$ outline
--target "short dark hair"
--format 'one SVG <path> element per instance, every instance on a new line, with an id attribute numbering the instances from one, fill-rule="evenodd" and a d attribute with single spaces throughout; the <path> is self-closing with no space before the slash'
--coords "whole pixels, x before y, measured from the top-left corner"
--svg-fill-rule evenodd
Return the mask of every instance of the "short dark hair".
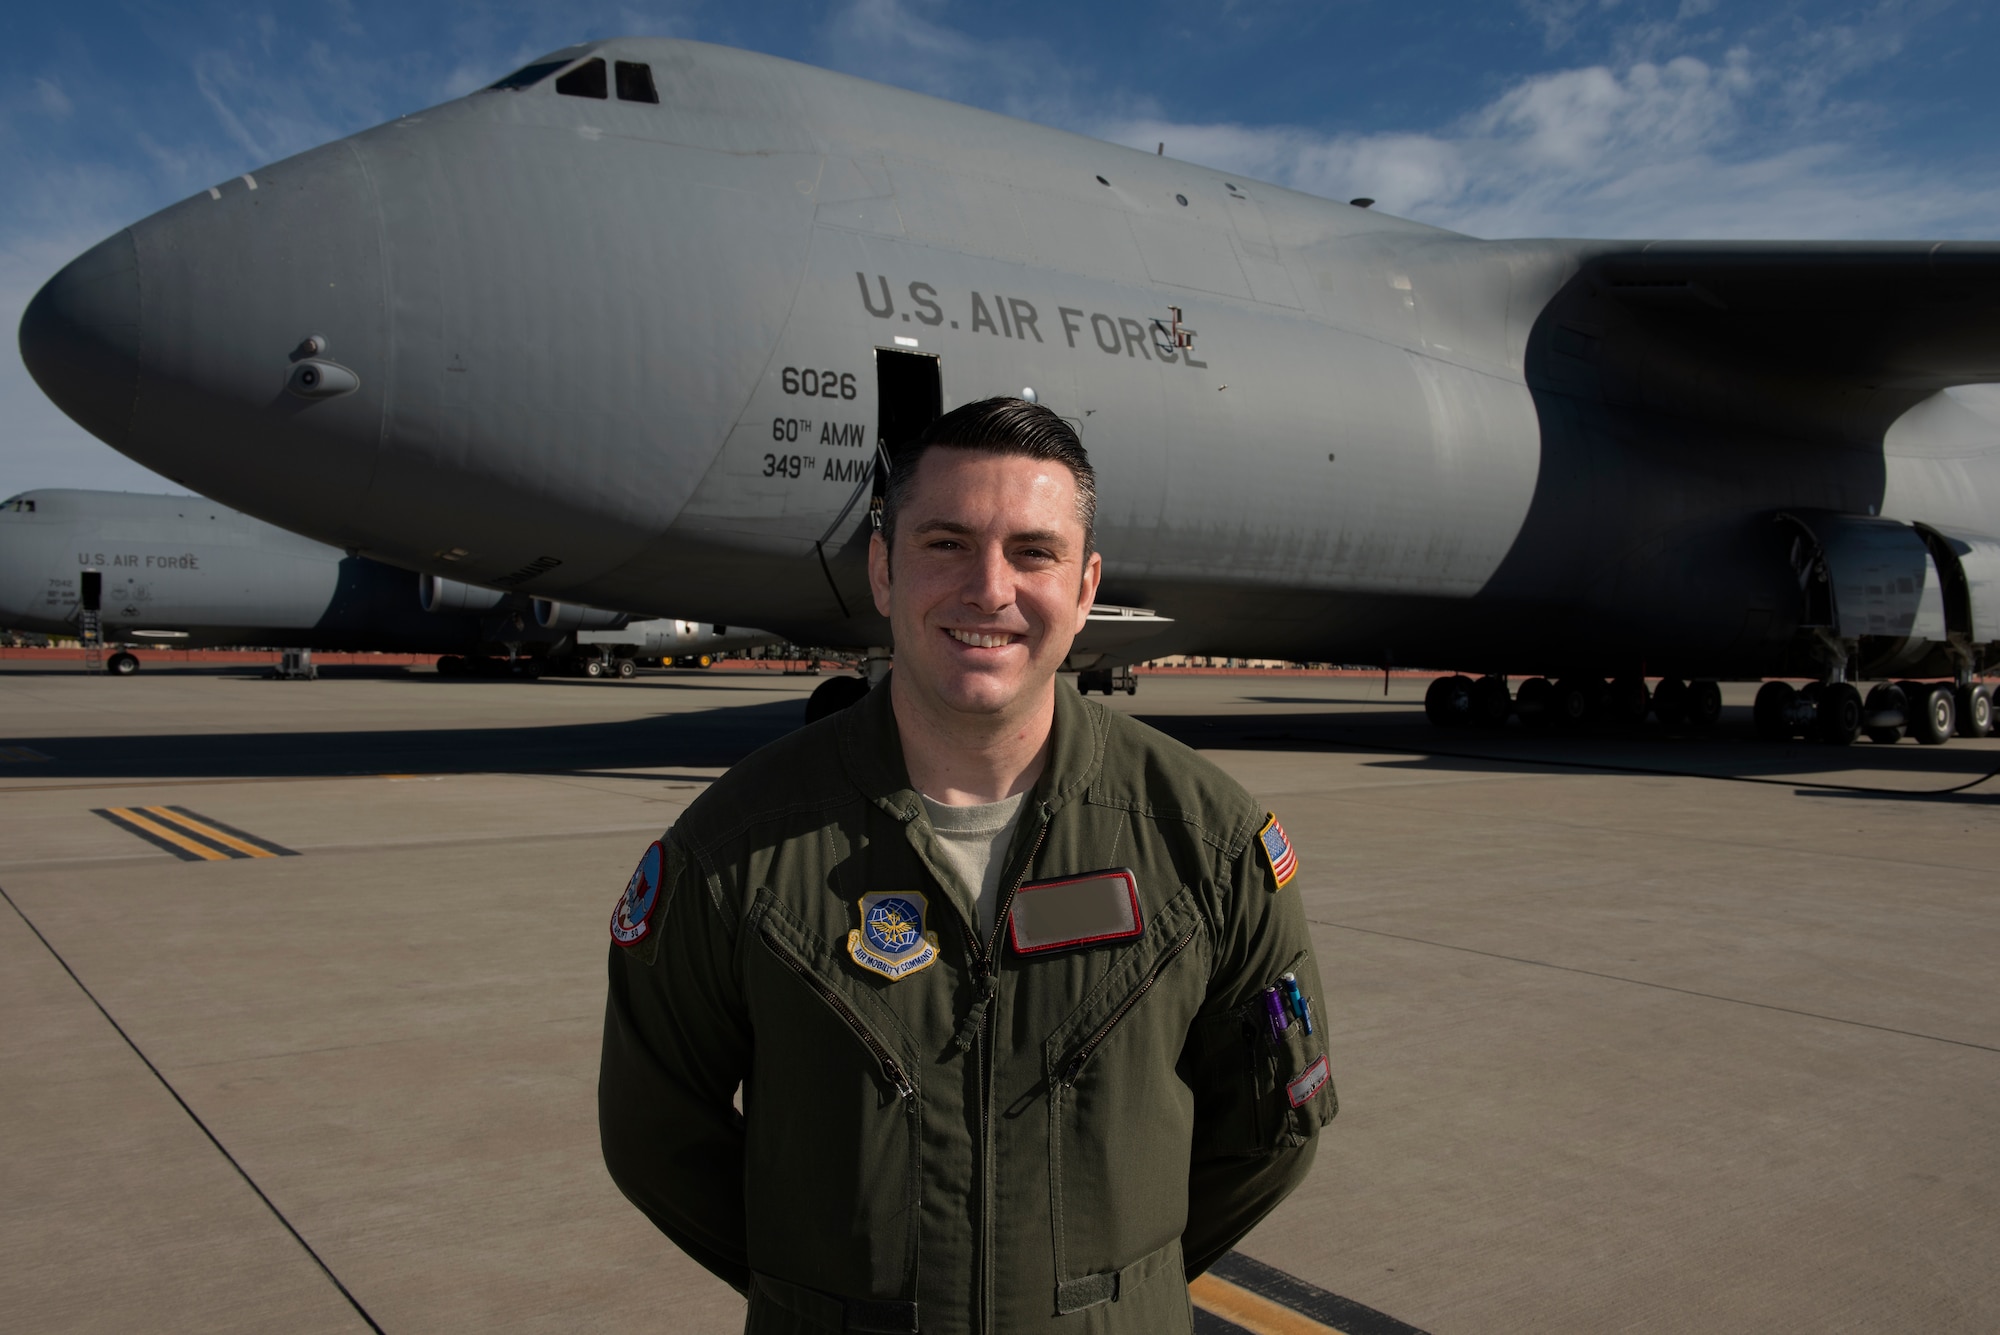
<path id="1" fill-rule="evenodd" d="M 1085 449 L 1070 424 L 1049 408 L 1014 397 L 995 397 L 964 405 L 937 419 L 895 457 L 885 486 L 882 518 L 885 541 L 893 542 L 897 514 L 908 497 L 921 458 L 933 448 L 960 449 L 1060 463 L 1072 473 L 1076 490 L 1076 513 L 1084 532 L 1083 556 L 1094 550 L 1095 474 Z"/>

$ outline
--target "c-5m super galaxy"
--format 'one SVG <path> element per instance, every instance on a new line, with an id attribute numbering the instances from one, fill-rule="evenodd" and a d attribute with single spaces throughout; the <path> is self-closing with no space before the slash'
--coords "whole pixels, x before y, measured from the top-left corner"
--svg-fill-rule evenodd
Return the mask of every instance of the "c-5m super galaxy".
<path id="1" fill-rule="evenodd" d="M 2000 379 L 2000 244 L 1484 241 L 771 57 L 684 41 L 615 40 L 556 51 L 484 90 L 227 181 L 118 232 L 52 278 L 24 315 L 21 348 L 38 383 L 80 423 L 143 464 L 285 527 L 413 569 L 595 606 L 673 606 L 705 620 L 753 620 L 804 644 L 883 645 L 863 571 L 880 467 L 944 406 L 1026 388 L 1075 422 L 1100 471 L 1104 602 L 1156 609 L 1159 633 L 1123 648 L 1123 660 L 1185 651 L 1476 669 L 1433 687 L 1437 717 L 1585 721 L 1595 713 L 1703 723 L 1720 709 L 1716 679 L 1810 675 L 1805 693 L 1774 680 L 1758 699 L 1768 735 L 1940 737 L 1987 726 L 1991 704 L 1977 677 L 2000 662 L 2000 425 L 1960 387 Z"/>
<path id="2" fill-rule="evenodd" d="M 80 635 L 91 623 L 104 644 L 188 648 L 251 644 L 297 649 L 438 654 L 441 673 L 523 671 L 536 676 L 546 665 L 590 675 L 633 676 L 636 656 L 701 662 L 725 649 L 771 642 L 766 632 L 669 620 L 642 620 L 616 612 L 538 599 L 401 570 L 297 536 L 199 497 L 44 488 L 0 501 L 0 626 L 54 635 Z M 115 676 L 136 672 L 142 660 L 122 648 L 104 661 Z"/>

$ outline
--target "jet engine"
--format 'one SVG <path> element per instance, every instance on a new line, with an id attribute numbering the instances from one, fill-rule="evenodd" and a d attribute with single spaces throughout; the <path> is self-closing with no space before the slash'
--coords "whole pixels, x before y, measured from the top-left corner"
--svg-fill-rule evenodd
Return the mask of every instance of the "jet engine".
<path id="1" fill-rule="evenodd" d="M 508 596 L 504 592 L 468 584 L 434 575 L 421 575 L 418 588 L 420 605 L 425 612 L 437 614 L 459 612 L 484 612 L 493 609 Z"/>
<path id="2" fill-rule="evenodd" d="M 611 628 L 623 625 L 627 614 L 547 599 L 536 598 L 533 605 L 535 621 L 541 628 L 553 630 L 590 630 Z"/>

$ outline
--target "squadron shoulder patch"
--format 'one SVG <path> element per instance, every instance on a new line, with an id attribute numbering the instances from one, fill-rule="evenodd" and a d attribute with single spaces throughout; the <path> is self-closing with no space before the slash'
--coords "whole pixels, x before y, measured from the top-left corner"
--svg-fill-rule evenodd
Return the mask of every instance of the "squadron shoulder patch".
<path id="1" fill-rule="evenodd" d="M 1275 888 L 1283 888 L 1296 873 L 1298 866 L 1297 857 L 1274 813 L 1267 813 L 1267 821 L 1259 831 L 1258 838 L 1275 878 Z"/>
<path id="2" fill-rule="evenodd" d="M 625 947 L 635 946 L 646 938 L 651 930 L 650 920 L 660 898 L 664 861 L 664 851 L 661 841 L 655 841 L 646 851 L 615 908 L 610 923 L 610 932 L 614 941 Z"/>
<path id="3" fill-rule="evenodd" d="M 924 930 L 924 916 L 927 909 L 926 896 L 913 892 L 876 892 L 862 895 L 859 905 L 861 926 L 848 934 L 848 954 L 857 965 L 895 981 L 925 969 L 937 960 L 939 949 L 937 933 Z"/>

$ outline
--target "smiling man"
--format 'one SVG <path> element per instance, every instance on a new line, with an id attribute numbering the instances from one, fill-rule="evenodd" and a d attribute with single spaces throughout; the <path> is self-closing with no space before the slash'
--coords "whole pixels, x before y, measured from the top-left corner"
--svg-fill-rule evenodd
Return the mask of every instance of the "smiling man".
<path id="1" fill-rule="evenodd" d="M 1334 1107 L 1315 966 L 1293 878 L 1299 865 L 1280 824 L 1231 780 L 1185 747 L 1057 683 L 1098 587 L 1094 474 L 1074 431 L 1046 407 L 995 398 L 948 413 L 896 462 L 869 560 L 875 602 L 894 627 L 895 671 L 865 701 L 754 754 L 714 784 L 647 853 L 615 908 L 599 1107 L 605 1162 L 626 1196 L 688 1254 L 749 1297 L 749 1332 L 1189 1332 L 1187 1284 L 1300 1182 Z"/>

